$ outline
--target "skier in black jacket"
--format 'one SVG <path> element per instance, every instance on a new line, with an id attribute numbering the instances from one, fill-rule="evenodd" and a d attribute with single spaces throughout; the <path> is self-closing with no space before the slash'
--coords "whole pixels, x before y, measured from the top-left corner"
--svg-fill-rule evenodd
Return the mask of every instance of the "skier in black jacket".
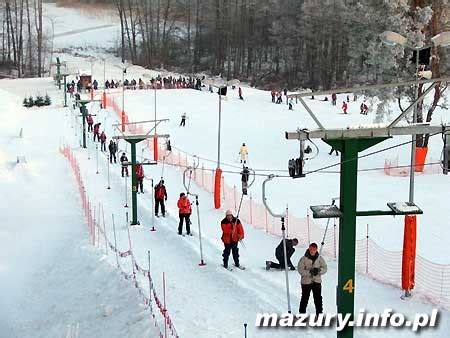
<path id="1" fill-rule="evenodd" d="M 284 240 L 282 240 L 275 250 L 275 255 L 279 263 L 272 262 L 270 261 L 266 261 L 266 270 L 269 270 L 271 268 L 279 269 L 284 270 L 285 266 L 284 256 L 283 241 Z M 292 270 L 295 270 L 295 268 L 291 261 L 291 258 L 295 251 L 295 246 L 298 245 L 298 240 L 295 238 L 291 239 L 285 239 L 286 243 L 287 263 L 288 267 Z"/>

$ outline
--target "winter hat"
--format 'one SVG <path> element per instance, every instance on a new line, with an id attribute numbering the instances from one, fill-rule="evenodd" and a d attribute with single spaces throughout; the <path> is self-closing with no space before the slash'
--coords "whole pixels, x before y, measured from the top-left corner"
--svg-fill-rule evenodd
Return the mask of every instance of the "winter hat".
<path id="1" fill-rule="evenodd" d="M 181 194 L 180 192 L 180 197 L 182 197 L 186 194 L 182 192 Z"/>
<path id="2" fill-rule="evenodd" d="M 227 211 L 226 209 L 226 216 L 231 215 L 233 215 L 232 211 L 228 209 Z"/>

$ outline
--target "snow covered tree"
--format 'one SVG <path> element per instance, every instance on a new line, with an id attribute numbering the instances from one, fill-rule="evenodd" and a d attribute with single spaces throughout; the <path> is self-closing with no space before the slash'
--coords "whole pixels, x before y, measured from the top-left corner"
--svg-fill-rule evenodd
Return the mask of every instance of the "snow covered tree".
<path id="1" fill-rule="evenodd" d="M 27 107 L 29 108 L 34 106 L 34 100 L 32 96 L 30 96 L 28 100 L 28 105 Z"/>
<path id="2" fill-rule="evenodd" d="M 38 106 L 39 107 L 40 107 L 44 105 L 44 99 L 41 95 L 37 95 L 35 100 L 34 101 L 34 105 Z"/>
<path id="3" fill-rule="evenodd" d="M 51 104 L 51 99 L 48 94 L 45 95 L 44 104 L 46 106 L 50 106 Z"/>

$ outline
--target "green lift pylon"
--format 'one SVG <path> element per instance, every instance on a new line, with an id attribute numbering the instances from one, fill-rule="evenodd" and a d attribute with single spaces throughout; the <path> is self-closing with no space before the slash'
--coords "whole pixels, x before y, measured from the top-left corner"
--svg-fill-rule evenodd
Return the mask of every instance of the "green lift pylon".
<path id="1" fill-rule="evenodd" d="M 131 188 L 132 196 L 132 219 L 130 225 L 137 225 L 141 223 L 138 221 L 137 197 L 137 189 L 138 191 L 137 183 L 137 179 L 136 166 L 137 162 L 136 155 L 136 144 L 146 139 L 155 137 L 152 135 L 133 135 L 127 136 L 123 135 L 121 136 L 114 136 L 113 139 L 123 139 L 130 144 L 131 148 L 131 172 L 132 184 Z M 157 163 L 156 161 L 152 162 L 148 161 L 140 164 L 145 165 L 156 165 Z M 168 137 L 168 135 L 160 135 L 157 137 Z"/>
<path id="2" fill-rule="evenodd" d="M 286 133 L 286 138 L 301 141 L 320 138 L 325 142 L 341 152 L 340 173 L 340 206 L 312 206 L 313 218 L 322 218 L 339 217 L 338 280 L 336 297 L 338 313 L 351 316 L 350 320 L 354 320 L 355 272 L 356 222 L 356 216 L 404 215 L 419 214 L 424 213 L 414 203 L 406 202 L 407 208 L 403 207 L 403 203 L 386 203 L 391 210 L 379 210 L 357 211 L 357 191 L 358 159 L 359 153 L 395 135 L 430 134 L 446 133 L 450 130 L 449 126 L 414 125 L 402 127 L 358 128 L 354 129 L 326 129 L 310 130 L 304 129 Z M 338 338 L 353 338 L 353 326 L 348 326 L 336 333 Z"/>
<path id="3" fill-rule="evenodd" d="M 329 145 L 341 152 L 340 197 L 340 206 L 339 208 L 342 213 L 339 224 L 339 251 L 338 266 L 337 305 L 337 312 L 344 314 L 351 314 L 350 320 L 354 320 L 353 316 L 354 308 L 355 270 L 356 228 L 357 204 L 357 185 L 358 153 L 376 144 L 385 140 L 385 138 L 361 139 L 354 138 L 342 140 L 325 140 Z M 353 337 L 353 328 L 348 326 L 338 333 L 337 337 Z"/>
<path id="4" fill-rule="evenodd" d="M 77 100 L 74 102 L 81 104 L 80 111 L 81 111 L 82 121 L 83 119 L 82 124 L 83 132 L 82 130 L 83 136 L 83 148 L 87 148 L 86 143 L 86 122 L 88 114 L 88 111 L 86 107 L 87 104 L 93 102 L 101 102 L 101 100 Z M 92 115 L 95 116 L 95 114 Z"/>

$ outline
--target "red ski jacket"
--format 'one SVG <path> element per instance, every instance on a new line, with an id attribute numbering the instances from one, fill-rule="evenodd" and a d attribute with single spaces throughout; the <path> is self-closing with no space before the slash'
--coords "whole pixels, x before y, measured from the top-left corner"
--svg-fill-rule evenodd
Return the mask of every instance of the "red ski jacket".
<path id="1" fill-rule="evenodd" d="M 243 227 L 239 219 L 234 218 L 230 221 L 226 218 L 224 218 L 221 222 L 221 226 L 223 233 L 221 238 L 224 244 L 230 244 L 232 240 L 233 242 L 237 242 L 242 239 L 244 239 L 244 232 Z M 234 227 L 236 227 L 234 233 L 233 235 L 233 232 Z"/>
<path id="2" fill-rule="evenodd" d="M 167 199 L 167 194 L 165 186 L 159 184 L 155 186 L 155 198 L 158 200 L 162 200 L 166 197 Z"/>
<path id="3" fill-rule="evenodd" d="M 179 214 L 191 214 L 192 210 L 190 201 L 185 195 L 178 200 L 177 205 L 179 209 Z"/>
<path id="4" fill-rule="evenodd" d="M 144 178 L 144 174 L 142 164 L 136 164 L 136 171 L 137 177 L 138 179 L 142 179 Z"/>

